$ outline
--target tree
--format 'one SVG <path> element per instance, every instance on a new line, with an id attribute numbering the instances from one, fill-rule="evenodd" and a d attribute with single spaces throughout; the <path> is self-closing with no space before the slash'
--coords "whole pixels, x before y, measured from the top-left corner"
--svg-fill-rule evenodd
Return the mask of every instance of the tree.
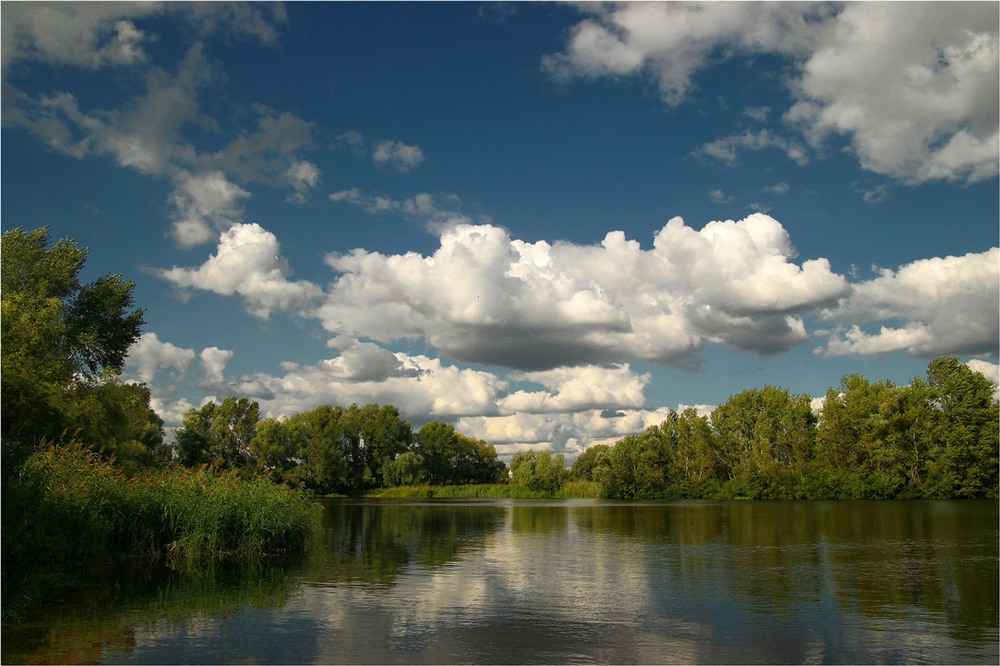
<path id="1" fill-rule="evenodd" d="M 928 469 L 928 495 L 934 497 L 961 497 L 968 498 L 996 496 L 1000 490 L 998 479 L 998 450 L 1000 446 L 999 414 L 995 387 L 991 381 L 962 362 L 955 355 L 933 359 L 927 369 L 928 383 L 937 417 L 934 430 L 933 460 Z"/>
<path id="2" fill-rule="evenodd" d="M 191 409 L 184 415 L 181 428 L 175 429 L 175 445 L 179 459 L 182 464 L 193 466 L 209 463 L 220 469 L 250 468 L 252 459 L 250 444 L 256 433 L 257 424 L 260 419 L 258 403 L 247 398 L 227 397 L 220 405 L 210 401 L 198 409 Z"/>
<path id="3" fill-rule="evenodd" d="M 301 462 L 296 469 L 296 474 L 312 488 L 322 493 L 349 492 L 352 487 L 349 464 L 349 450 L 345 440 L 344 409 L 324 405 L 310 411 L 294 414 L 287 420 L 286 425 L 295 455 Z"/>
<path id="4" fill-rule="evenodd" d="M 595 472 L 600 464 L 603 457 L 607 455 L 611 447 L 604 444 L 599 444 L 588 448 L 574 461 L 570 471 L 571 478 L 583 481 L 591 481 L 595 480 Z"/>
<path id="5" fill-rule="evenodd" d="M 530 490 L 548 493 L 556 493 L 568 479 L 569 473 L 566 467 L 564 455 L 560 453 L 553 456 L 550 451 L 520 451 L 513 456 L 510 467 L 511 477 L 516 484 Z"/>
<path id="6" fill-rule="evenodd" d="M 767 385 L 764 389 L 749 389 L 738 394 L 712 412 L 711 421 L 715 435 L 721 471 L 731 479 L 739 479 L 744 491 L 761 498 L 786 498 L 802 485 L 806 464 L 812 452 L 816 418 L 813 413 L 808 395 L 793 396 L 786 390 Z"/>
<path id="7" fill-rule="evenodd" d="M 443 485 L 451 482 L 454 474 L 454 457 L 458 443 L 458 435 L 452 425 L 439 421 L 432 421 L 422 427 L 418 433 L 418 451 L 423 457 L 428 480 L 433 485 Z"/>
<path id="8" fill-rule="evenodd" d="M 611 498 L 651 498 L 661 496 L 667 485 L 667 459 L 665 443 L 656 427 L 651 427 L 641 434 L 628 436 L 617 442 L 603 459 L 595 475 L 601 486 L 601 496 Z"/>
<path id="9" fill-rule="evenodd" d="M 154 464 L 158 460 L 167 460 L 170 456 L 170 450 L 164 443 L 163 421 L 150 406 L 150 391 L 145 385 L 121 382 L 112 378 L 99 382 L 79 383 L 72 388 L 68 402 L 69 410 L 68 418 L 74 425 L 75 438 L 93 449 L 101 451 L 107 459 L 113 456 L 119 465 L 132 471 Z"/>
<path id="10" fill-rule="evenodd" d="M 71 424 L 67 418 L 67 391 L 77 383 L 119 374 L 129 347 L 139 338 L 145 310 L 132 308 L 134 283 L 123 279 L 121 275 L 108 275 L 88 284 L 80 284 L 79 275 L 86 261 L 87 251 L 66 237 L 51 245 L 48 230 L 44 227 L 28 232 L 19 227 L 2 234 L 0 309 L 2 313 L 2 384 L 0 390 L 0 426 L 6 444 L 8 436 L 35 441 L 44 438 L 57 439 Z"/>

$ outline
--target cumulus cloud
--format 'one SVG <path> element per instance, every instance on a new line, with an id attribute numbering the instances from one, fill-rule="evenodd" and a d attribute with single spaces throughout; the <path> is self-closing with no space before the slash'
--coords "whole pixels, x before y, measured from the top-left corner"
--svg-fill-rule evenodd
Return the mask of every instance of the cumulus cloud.
<path id="1" fill-rule="evenodd" d="M 135 368 L 139 380 L 144 383 L 150 384 L 157 373 L 164 370 L 171 369 L 177 374 L 184 374 L 195 355 L 194 350 L 181 348 L 168 342 L 160 341 L 156 333 L 145 332 L 129 349 L 125 362 L 125 367 Z"/>
<path id="2" fill-rule="evenodd" d="M 451 420 L 462 416 L 498 413 L 497 401 L 508 392 L 508 383 L 493 373 L 443 364 L 441 360 L 425 356 L 391 352 L 372 344 L 345 338 L 334 339 L 336 345 L 343 348 L 340 356 L 322 360 L 313 365 L 284 364 L 282 376 L 259 373 L 244 377 L 242 381 L 253 382 L 269 391 L 272 396 L 260 401 L 267 414 L 278 416 L 309 410 L 323 404 L 341 405 L 373 403 L 394 405 L 416 424 L 436 419 Z"/>
<path id="3" fill-rule="evenodd" d="M 1000 387 L 1000 364 L 995 363 L 978 359 L 972 359 L 966 363 L 973 371 L 981 373 Z"/>
<path id="4" fill-rule="evenodd" d="M 1000 78 L 997 15 L 992 6 L 976 3 L 950 4 L 940 3 L 848 3 L 805 64 L 794 88 L 799 101 L 787 112 L 787 120 L 799 124 L 815 144 L 831 133 L 847 135 L 852 148 L 865 168 L 913 184 L 940 179 L 974 182 L 998 175 L 998 82 Z"/>
<path id="5" fill-rule="evenodd" d="M 223 295 L 237 294 L 242 297 L 249 312 L 266 320 L 272 310 L 307 312 L 323 290 L 309 281 L 289 281 L 291 270 L 286 261 L 280 257 L 280 246 L 275 236 L 255 223 L 234 225 L 221 234 L 216 252 L 198 268 L 175 267 L 160 271 L 160 277 L 182 289 L 193 288 L 207 290 Z"/>
<path id="6" fill-rule="evenodd" d="M 287 200 L 297 203 L 304 203 L 308 197 L 309 191 L 317 187 L 320 176 L 320 172 L 317 166 L 307 161 L 296 161 L 291 164 L 286 172 L 286 177 L 294 192 Z"/>
<path id="7" fill-rule="evenodd" d="M 834 307 L 821 311 L 822 318 L 840 323 L 836 329 L 818 332 L 828 338 L 825 346 L 819 347 L 817 353 L 827 356 L 857 355 L 873 356 L 902 349 L 912 356 L 925 357 L 948 353 L 996 356 L 1000 341 L 1000 249 L 994 248 L 986 252 L 914 261 L 896 270 L 882 269 L 878 278 L 853 285 L 851 291 Z M 897 325 L 878 324 L 878 331 L 865 330 L 864 323 L 901 322 Z"/>
<path id="8" fill-rule="evenodd" d="M 141 46 L 154 38 L 129 22 L 167 11 L 183 11 L 199 37 L 218 30 L 230 36 L 272 42 L 285 18 L 282 8 L 259 8 L 244 4 L 150 3 L 24 3 L 4 10 L 3 35 L 4 73 L 3 124 L 23 128 L 40 138 L 49 148 L 74 157 L 111 156 L 120 166 L 169 181 L 174 186 L 168 200 L 173 209 L 171 235 L 182 249 L 213 240 L 241 216 L 237 202 L 250 194 L 236 183 L 256 182 L 292 188 L 291 200 L 302 201 L 318 182 L 318 168 L 300 158 L 301 152 L 312 147 L 311 124 L 288 113 L 279 113 L 258 104 L 256 129 L 240 134 L 216 153 L 200 152 L 185 135 L 190 127 L 217 132 L 220 124 L 202 110 L 198 97 L 204 87 L 224 81 L 224 74 L 207 61 L 201 41 L 192 42 L 173 72 L 144 64 L 148 59 Z M 112 108 L 84 108 L 75 94 L 65 91 L 31 94 L 20 91 L 7 78 L 7 64 L 22 59 L 91 68 L 128 64 L 144 65 L 128 71 L 145 90 L 143 94 L 129 96 Z"/>
<path id="9" fill-rule="evenodd" d="M 657 81 L 662 98 L 670 105 L 679 105 L 694 87 L 693 78 L 722 47 L 748 53 L 776 51 L 781 53 L 806 54 L 821 30 L 822 19 L 829 17 L 833 10 L 828 5 L 773 3 L 686 3 L 632 3 L 580 5 L 581 9 L 590 13 L 590 17 L 580 22 L 573 30 L 565 53 L 546 55 L 542 62 L 543 69 L 560 79 L 614 75 L 649 74 Z"/>
<path id="10" fill-rule="evenodd" d="M 557 78 L 646 75 L 656 79 L 664 102 L 675 106 L 684 102 L 696 87 L 694 76 L 722 58 L 768 53 L 788 57 L 794 70 L 787 80 L 793 103 L 783 118 L 789 130 L 799 132 L 820 152 L 831 135 L 844 136 L 863 167 L 912 185 L 933 180 L 980 181 L 998 174 L 998 82 L 1000 78 L 997 16 L 990 3 L 848 3 L 844 5 L 799 3 L 684 3 L 635 3 L 579 5 L 589 15 L 574 28 L 564 52 L 543 57 L 542 68 Z M 805 147 L 796 140 L 767 130 L 746 131 L 703 145 L 699 152 L 734 164 L 739 150 L 776 147 L 800 164 L 809 159 Z M 760 122 L 767 118 L 763 107 L 747 109 L 746 115 Z"/>
<path id="11" fill-rule="evenodd" d="M 362 250 L 327 255 L 326 261 L 338 274 L 317 314 L 328 331 L 382 341 L 422 338 L 451 357 L 464 361 L 535 371 L 567 366 L 596 365 L 639 359 L 666 365 L 685 366 L 697 363 L 705 341 L 772 354 L 809 339 L 798 313 L 805 308 L 831 304 L 848 290 L 845 279 L 833 273 L 824 258 L 794 264 L 795 251 L 785 230 L 775 219 L 758 213 L 740 221 L 712 222 L 697 232 L 675 217 L 655 236 L 652 250 L 643 250 L 621 232 L 610 232 L 599 246 L 520 242 L 496 226 L 460 224 L 442 233 L 439 249 L 428 258 L 415 253 L 388 255 Z"/>
<path id="12" fill-rule="evenodd" d="M 565 367 L 544 371 L 517 374 L 511 379 L 520 379 L 539 384 L 548 390 L 540 391 L 517 391 L 500 400 L 499 405 L 504 413 L 535 413 L 572 412 L 598 409 L 611 410 L 626 408 L 641 408 L 645 401 L 644 390 L 651 380 L 650 374 L 636 375 L 627 363 L 611 366 L 597 366 Z"/>

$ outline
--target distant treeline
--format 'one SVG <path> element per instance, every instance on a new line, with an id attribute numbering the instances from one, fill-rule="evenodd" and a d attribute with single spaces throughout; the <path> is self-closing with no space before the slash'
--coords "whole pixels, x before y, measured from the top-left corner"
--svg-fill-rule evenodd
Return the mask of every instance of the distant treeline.
<path id="1" fill-rule="evenodd" d="M 705 417 L 691 409 L 670 415 L 662 424 L 622 439 L 612 446 L 600 445 L 587 449 L 573 464 L 571 478 L 599 482 L 603 498 L 881 499 L 898 498 L 996 498 L 1000 493 L 998 478 L 998 407 L 993 382 L 952 356 L 935 358 L 928 367 L 926 380 L 918 378 L 901 387 L 886 380 L 874 383 L 856 374 L 844 378 L 839 389 L 829 389 L 820 413 L 813 412 L 810 397 L 770 386 L 743 391 Z"/>
<path id="2" fill-rule="evenodd" d="M 375 488 L 420 484 L 445 485 L 497 483 L 506 480 L 507 468 L 498 458 L 495 447 L 457 432 L 452 425 L 437 421 L 426 424 L 416 434 L 394 406 L 371 404 L 360 407 L 354 404 L 346 408 L 326 405 L 282 419 L 260 418 L 258 403 L 249 399 L 229 397 L 220 404 L 210 402 L 185 414 L 182 427 L 175 430 L 175 448 L 178 461 L 185 466 L 211 465 L 219 469 L 243 469 L 323 494 L 359 494 Z"/>

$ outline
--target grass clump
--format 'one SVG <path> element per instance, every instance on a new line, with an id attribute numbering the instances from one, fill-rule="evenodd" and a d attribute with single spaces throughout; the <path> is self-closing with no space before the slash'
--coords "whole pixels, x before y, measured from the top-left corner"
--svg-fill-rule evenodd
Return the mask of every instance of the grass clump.
<path id="1" fill-rule="evenodd" d="M 3 580 L 5 601 L 27 594 L 38 585 L 38 576 L 51 567 L 70 567 L 126 557 L 168 562 L 173 568 L 215 564 L 252 565 L 272 556 L 305 553 L 321 531 L 320 507 L 304 493 L 276 484 L 265 478 L 243 476 L 235 472 L 219 473 L 207 468 L 193 469 L 171 466 L 148 470 L 130 477 L 100 455 L 75 444 L 39 448 L 30 455 L 4 489 L 3 522 Z"/>

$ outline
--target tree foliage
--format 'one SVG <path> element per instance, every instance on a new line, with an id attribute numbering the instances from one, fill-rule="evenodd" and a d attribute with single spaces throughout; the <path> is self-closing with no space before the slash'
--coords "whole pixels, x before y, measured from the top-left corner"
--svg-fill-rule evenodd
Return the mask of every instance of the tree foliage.
<path id="1" fill-rule="evenodd" d="M 935 358 L 928 366 L 926 379 L 916 377 L 903 387 L 887 381 L 873 382 L 856 374 L 844 377 L 839 388 L 828 391 L 821 411 L 813 413 L 808 395 L 795 396 L 772 386 L 744 391 L 714 410 L 709 418 L 699 416 L 692 410 L 670 414 L 664 423 L 618 441 L 612 448 L 601 444 L 583 453 L 574 466 L 574 473 L 600 482 L 605 497 L 735 497 L 764 499 L 819 498 L 974 498 L 999 496 L 998 459 L 1000 432 L 995 385 L 954 356 Z"/>
<path id="2" fill-rule="evenodd" d="M 0 398 L 0 427 L 6 448 L 12 441 L 32 444 L 43 439 L 58 440 L 65 431 L 69 437 L 82 425 L 81 434 L 94 449 L 101 446 L 96 437 L 110 437 L 118 442 L 130 439 L 144 442 L 151 451 L 157 444 L 156 416 L 148 409 L 148 392 L 136 391 L 114 383 L 132 343 L 139 338 L 144 311 L 133 307 L 133 283 L 118 275 L 107 275 L 85 285 L 78 279 L 89 253 L 67 237 L 52 244 L 46 227 L 27 232 L 20 227 L 2 233 L 0 309 L 2 316 L 2 358 Z M 111 433 L 106 424 L 99 427 L 94 418 L 80 422 L 88 413 L 86 405 L 106 411 L 110 419 L 130 428 L 135 418 L 153 426 L 146 434 L 134 437 L 126 433 Z M 116 395 L 129 405 L 112 406 Z M 111 412 L 133 411 L 131 418 Z M 146 398 L 143 407 L 136 406 L 136 398 Z M 109 449 L 118 446 L 108 440 Z"/>

